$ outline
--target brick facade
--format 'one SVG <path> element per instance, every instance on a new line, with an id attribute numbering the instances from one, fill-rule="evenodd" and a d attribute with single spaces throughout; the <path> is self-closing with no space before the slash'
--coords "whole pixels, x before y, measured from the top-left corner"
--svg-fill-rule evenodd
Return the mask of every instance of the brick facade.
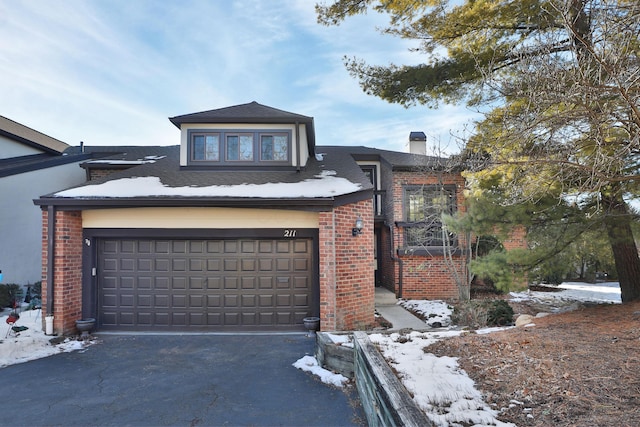
<path id="1" fill-rule="evenodd" d="M 80 211 L 56 211 L 55 230 L 54 271 L 53 282 L 55 287 L 53 305 L 54 325 L 54 333 L 61 335 L 75 333 L 75 320 L 82 319 L 82 216 Z M 47 286 L 50 276 L 48 270 L 48 257 L 47 253 L 48 243 L 48 212 L 43 210 L 43 237 L 42 241 L 43 249 L 42 295 L 43 299 L 43 318 L 50 314 L 46 312 L 48 299 Z"/>
<path id="2" fill-rule="evenodd" d="M 361 329 L 373 324 L 375 303 L 374 274 L 374 246 L 375 242 L 373 233 L 372 200 L 367 200 L 339 207 L 330 212 L 322 212 L 319 216 L 319 235 L 320 249 L 319 253 L 320 277 L 320 314 L 322 330 L 348 330 Z M 364 226 L 361 234 L 357 236 L 351 235 L 357 217 L 363 218 Z"/>
<path id="3" fill-rule="evenodd" d="M 416 255 L 404 254 L 401 249 L 405 247 L 403 227 L 395 225 L 391 231 L 383 230 L 383 247 L 393 241 L 392 253 L 388 255 L 389 261 L 383 261 L 383 285 L 399 294 L 401 285 L 402 298 L 409 299 L 438 299 L 455 300 L 459 296 L 456 282 L 450 268 L 445 262 L 443 256 L 436 253 L 432 255 Z M 465 211 L 463 190 L 465 185 L 464 178 L 459 174 L 424 172 L 394 171 L 393 178 L 392 196 L 393 214 L 394 221 L 405 222 L 404 201 L 404 190 L 405 186 L 426 185 L 456 185 L 457 211 Z M 459 263 L 454 267 L 458 272 L 464 269 L 464 257 L 453 257 Z M 395 262 L 391 257 L 396 256 Z M 392 275 L 388 268 L 392 268 Z M 459 243 L 464 244 L 464 240 Z"/>
<path id="4" fill-rule="evenodd" d="M 319 213 L 319 270 L 321 326 L 323 330 L 345 330 L 360 329 L 373 324 L 375 295 L 374 286 L 374 242 L 372 208 L 372 200 L 367 200 L 340 207 L 330 212 Z M 53 305 L 54 325 L 54 332 L 59 335 L 75 333 L 75 320 L 82 318 L 82 216 L 80 211 L 57 211 L 55 224 L 54 281 L 55 288 Z M 47 258 L 48 236 L 48 213 L 45 209 L 42 216 L 43 232 L 43 244 L 42 284 L 44 316 L 46 316 L 47 284 L 49 277 Z M 352 230 L 358 217 L 363 218 L 364 226 L 361 235 L 353 236 Z"/>

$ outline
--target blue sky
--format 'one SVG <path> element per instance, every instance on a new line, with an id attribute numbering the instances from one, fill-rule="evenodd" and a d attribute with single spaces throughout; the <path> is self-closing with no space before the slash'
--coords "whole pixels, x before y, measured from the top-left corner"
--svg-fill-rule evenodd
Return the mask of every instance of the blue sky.
<path id="1" fill-rule="evenodd" d="M 436 111 L 420 106 L 407 109 L 365 94 L 343 65 L 343 56 L 356 56 L 372 64 L 415 63 L 425 59 L 407 50 L 416 43 L 379 34 L 376 28 L 386 24 L 384 16 L 373 13 L 352 18 L 336 28 L 317 24 L 313 0 L 220 0 L 198 1 L 141 0 L 63 1 L 35 0 L 0 0 L 0 114 L 72 145 L 83 141 L 89 145 L 174 145 L 179 143 L 179 131 L 168 121 L 168 117 L 256 101 L 280 109 L 314 117 L 318 145 L 362 145 L 406 152 L 409 132 L 421 130 L 427 134 L 430 153 L 437 146 L 449 153 L 457 151 L 457 144 L 450 141 L 450 132 L 460 136 L 469 120 L 477 116 L 465 108 L 443 105 Z"/>

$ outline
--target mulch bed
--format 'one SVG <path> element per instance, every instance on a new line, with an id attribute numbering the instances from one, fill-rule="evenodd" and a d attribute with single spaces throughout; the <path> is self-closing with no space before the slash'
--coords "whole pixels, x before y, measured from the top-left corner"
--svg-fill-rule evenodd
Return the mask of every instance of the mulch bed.
<path id="1" fill-rule="evenodd" d="M 476 387 L 483 392 L 486 402 L 496 409 L 505 408 L 498 418 L 504 422 L 511 422 L 519 426 L 640 426 L 640 302 L 622 304 L 610 304 L 584 307 L 577 310 L 535 319 L 535 327 L 521 327 L 484 335 L 472 333 L 440 341 L 424 350 L 435 355 L 458 357 L 458 363 L 476 383 Z M 528 311 L 521 303 L 513 309 L 520 313 Z"/>

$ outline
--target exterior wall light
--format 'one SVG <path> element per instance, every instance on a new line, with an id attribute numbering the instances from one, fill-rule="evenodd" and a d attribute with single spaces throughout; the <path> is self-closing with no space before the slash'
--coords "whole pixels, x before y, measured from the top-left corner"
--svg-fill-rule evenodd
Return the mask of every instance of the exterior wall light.
<path id="1" fill-rule="evenodd" d="M 354 237 L 359 235 L 362 234 L 363 225 L 363 221 L 361 217 L 359 217 L 356 219 L 355 226 L 352 230 L 352 236 L 354 236 Z"/>

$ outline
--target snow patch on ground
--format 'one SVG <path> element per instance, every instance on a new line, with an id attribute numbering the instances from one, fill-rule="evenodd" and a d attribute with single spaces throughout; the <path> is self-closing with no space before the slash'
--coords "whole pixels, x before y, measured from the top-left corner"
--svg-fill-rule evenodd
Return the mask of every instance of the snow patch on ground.
<path id="1" fill-rule="evenodd" d="M 398 303 L 408 310 L 419 314 L 425 318 L 428 326 L 436 328 L 437 327 L 447 327 L 451 325 L 452 307 L 444 301 L 436 300 L 400 300 Z"/>
<path id="2" fill-rule="evenodd" d="M 50 342 L 51 336 L 45 335 L 42 329 L 42 320 L 40 310 L 21 311 L 19 320 L 14 325 L 29 328 L 16 334 L 11 328 L 12 325 L 6 323 L 9 313 L 6 309 L 2 316 L 0 316 L 0 339 L 0 367 L 21 363 L 49 356 L 60 353 L 81 350 L 92 343 L 91 341 L 84 342 L 71 339 L 67 339 L 59 345 L 52 345 Z"/>
<path id="3" fill-rule="evenodd" d="M 314 375 L 318 376 L 320 380 L 324 383 L 341 388 L 345 386 L 348 381 L 348 379 L 342 375 L 331 372 L 319 366 L 317 359 L 315 357 L 306 355 L 294 363 L 293 366 L 304 371 L 309 372 Z"/>

